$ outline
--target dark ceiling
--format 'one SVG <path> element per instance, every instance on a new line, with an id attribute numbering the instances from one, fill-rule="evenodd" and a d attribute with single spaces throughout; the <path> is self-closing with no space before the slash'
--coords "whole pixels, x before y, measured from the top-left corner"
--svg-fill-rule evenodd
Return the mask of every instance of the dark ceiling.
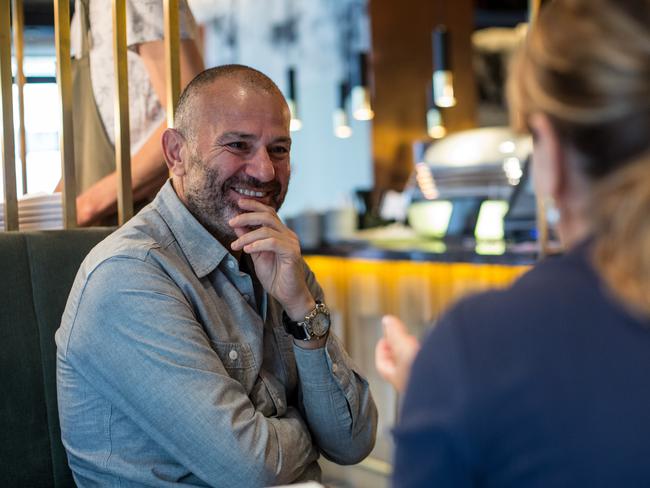
<path id="1" fill-rule="evenodd" d="M 475 4 L 477 8 L 488 10 L 526 10 L 528 7 L 528 0 L 476 0 Z"/>
<path id="2" fill-rule="evenodd" d="M 31 26 L 53 26 L 54 21 L 53 20 L 54 16 L 53 11 L 54 0 L 23 0 L 24 10 L 24 16 L 26 25 Z M 72 12 L 74 1 L 70 1 L 70 7 Z"/>
<path id="3" fill-rule="evenodd" d="M 528 7 L 528 0 L 475 0 L 476 9 L 475 14 L 476 28 L 492 26 L 511 26 L 516 24 L 525 20 Z M 27 25 L 36 26 L 53 26 L 53 0 L 23 0 L 25 12 L 25 20 Z M 74 4 L 74 0 L 70 0 L 70 10 L 73 11 Z M 452 6 L 453 1 L 447 0 Z"/>

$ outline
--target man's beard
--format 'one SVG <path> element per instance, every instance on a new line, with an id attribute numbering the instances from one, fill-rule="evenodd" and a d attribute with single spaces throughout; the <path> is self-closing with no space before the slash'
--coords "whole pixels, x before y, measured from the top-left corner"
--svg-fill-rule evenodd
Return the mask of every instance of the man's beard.
<path id="1" fill-rule="evenodd" d="M 277 211 L 283 203 L 286 191 L 277 180 L 264 183 L 250 176 L 236 174 L 223 181 L 218 167 L 208 168 L 200 158 L 194 156 L 190 162 L 190 166 L 184 185 L 184 192 L 188 209 L 206 229 L 222 243 L 228 243 L 234 241 L 237 237 L 233 228 L 227 223 L 230 219 L 243 212 L 237 204 L 237 198 L 229 195 L 231 188 L 236 187 L 250 188 L 259 191 L 270 192 L 272 202 L 271 206 Z M 242 194 L 239 198 L 246 198 Z"/>

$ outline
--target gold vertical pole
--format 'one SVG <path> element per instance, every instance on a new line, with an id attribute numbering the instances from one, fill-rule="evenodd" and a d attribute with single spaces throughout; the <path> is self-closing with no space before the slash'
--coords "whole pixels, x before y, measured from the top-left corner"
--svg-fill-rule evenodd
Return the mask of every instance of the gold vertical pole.
<path id="1" fill-rule="evenodd" d="M 536 223 L 538 232 L 537 241 L 538 239 L 539 257 L 541 259 L 549 255 L 549 231 L 546 213 L 546 206 L 544 201 L 538 194 L 536 197 Z"/>
<path id="2" fill-rule="evenodd" d="M 4 189 L 4 222 L 5 230 L 18 230 L 18 212 L 16 186 L 15 153 L 13 123 L 13 103 L 11 61 L 11 39 L 10 4 L 8 0 L 0 0 L 0 104 L 2 111 L 2 138 L 1 142 Z"/>
<path id="3" fill-rule="evenodd" d="M 26 138 L 24 112 L 24 91 L 25 79 L 23 66 L 24 60 L 24 17 L 23 0 L 13 0 L 12 11 L 13 9 L 13 26 L 14 48 L 16 64 L 16 78 L 19 126 L 19 155 L 21 163 L 22 175 L 22 193 L 26 194 L 28 190 L 27 181 Z"/>
<path id="4" fill-rule="evenodd" d="M 127 51 L 126 42 L 126 5 L 125 0 L 113 0 L 112 5 L 114 67 L 115 79 L 115 98 L 114 102 L 115 120 L 115 146 L 116 168 L 118 180 L 117 196 L 118 212 L 118 222 L 121 226 L 133 216 L 133 197 L 131 179 L 130 134 L 129 112 Z"/>
<path id="5" fill-rule="evenodd" d="M 545 257 L 549 254 L 549 232 L 548 223 L 546 215 L 546 206 L 542 196 L 536 194 L 536 223 L 538 232 L 537 241 L 538 239 L 539 257 L 541 259 Z M 541 3 L 541 0 L 529 0 L 529 24 L 532 25 L 535 21 L 537 17 Z"/>
<path id="6" fill-rule="evenodd" d="M 180 38 L 179 25 L 179 13 L 178 0 L 164 0 L 165 58 L 167 71 L 166 76 L 167 102 L 166 101 L 167 123 L 168 127 L 174 127 L 174 113 L 180 93 L 180 74 L 179 51 Z"/>
<path id="7" fill-rule="evenodd" d="M 529 0 L 528 4 L 529 6 L 528 10 L 529 14 L 529 22 L 532 23 L 536 18 L 538 14 L 540 6 L 541 6 L 541 0 Z"/>
<path id="8" fill-rule="evenodd" d="M 54 0 L 55 43 L 57 66 L 57 81 L 61 103 L 61 115 L 60 146 L 62 169 L 63 193 L 63 213 L 64 227 L 68 229 L 76 227 L 76 190 L 72 111 L 72 88 L 70 46 L 70 23 L 69 0 Z"/>

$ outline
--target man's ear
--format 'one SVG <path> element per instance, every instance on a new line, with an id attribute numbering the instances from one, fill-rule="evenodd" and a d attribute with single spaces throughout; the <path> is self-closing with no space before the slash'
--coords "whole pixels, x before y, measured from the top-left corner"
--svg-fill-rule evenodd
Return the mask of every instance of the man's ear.
<path id="1" fill-rule="evenodd" d="M 173 128 L 167 128 L 162 135 L 162 148 L 167 165 L 171 173 L 175 176 L 184 176 L 187 169 L 186 163 L 183 159 L 186 141 L 183 135 Z"/>
<path id="2" fill-rule="evenodd" d="M 551 197 L 557 201 L 562 200 L 568 186 L 568 173 L 566 165 L 565 150 L 556 129 L 545 114 L 537 113 L 530 116 L 529 123 L 534 139 L 533 164 L 533 174 L 536 192 L 542 197 Z"/>

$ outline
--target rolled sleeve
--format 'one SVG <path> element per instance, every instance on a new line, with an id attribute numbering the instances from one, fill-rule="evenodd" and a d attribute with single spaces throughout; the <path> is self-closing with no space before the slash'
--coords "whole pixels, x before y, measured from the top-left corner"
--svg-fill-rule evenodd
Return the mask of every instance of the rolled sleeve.
<path id="1" fill-rule="evenodd" d="M 304 415 L 317 444 L 327 458 L 340 464 L 353 464 L 359 462 L 368 455 L 374 446 L 376 433 L 377 411 L 366 379 L 355 370 L 351 360 L 334 334 L 330 334 L 325 347 L 312 350 L 293 345 L 297 365 Z"/>
<path id="2" fill-rule="evenodd" d="M 65 352 L 68 361 L 117 408 L 180 463 L 211 486 L 257 486 L 293 482 L 317 457 L 308 427 L 299 412 L 289 412 L 286 417 L 269 419 L 257 412 L 240 383 L 229 376 L 182 291 L 163 270 L 146 261 L 130 257 L 117 257 L 103 262 L 90 275 L 82 292 Z"/>

